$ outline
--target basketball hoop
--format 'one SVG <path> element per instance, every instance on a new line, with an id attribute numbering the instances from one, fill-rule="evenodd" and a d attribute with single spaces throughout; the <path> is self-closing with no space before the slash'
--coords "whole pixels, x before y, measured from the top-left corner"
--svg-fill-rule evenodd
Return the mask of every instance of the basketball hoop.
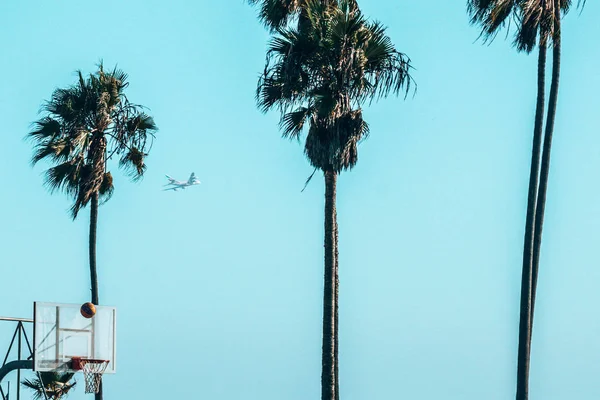
<path id="1" fill-rule="evenodd" d="M 72 357 L 72 370 L 81 370 L 83 373 L 85 381 L 85 393 L 98 393 L 100 386 L 102 375 L 109 363 L 109 360 L 91 359 L 76 357 Z"/>

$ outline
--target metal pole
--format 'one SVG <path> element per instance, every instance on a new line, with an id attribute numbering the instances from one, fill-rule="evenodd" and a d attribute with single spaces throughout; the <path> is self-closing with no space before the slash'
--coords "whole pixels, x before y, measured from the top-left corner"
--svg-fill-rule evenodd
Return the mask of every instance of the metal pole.
<path id="1" fill-rule="evenodd" d="M 56 326 L 55 324 L 56 330 L 56 343 L 55 358 L 56 362 L 59 362 L 60 358 L 59 350 L 60 336 L 60 308 L 56 306 Z"/>
<path id="2" fill-rule="evenodd" d="M 18 323 L 17 329 L 19 333 L 18 336 L 18 359 L 20 362 L 21 358 L 22 340 L 21 336 L 23 327 L 21 320 Z M 19 368 L 17 371 L 17 400 L 20 400 L 20 396 L 21 376 L 21 372 Z"/>
<path id="3" fill-rule="evenodd" d="M 34 364 L 34 370 L 35 368 L 36 362 L 35 358 L 36 348 L 37 343 L 36 342 L 36 325 L 34 322 L 33 327 L 33 340 L 32 338 L 33 344 L 33 349 L 31 352 L 31 356 L 27 359 L 32 359 Z M 35 321 L 37 317 L 37 302 L 33 302 L 33 320 Z"/>
<path id="4" fill-rule="evenodd" d="M 7 363 L 7 364 L 0 368 L 0 383 L 5 376 L 9 373 L 16 369 L 26 369 L 33 370 L 33 362 L 29 360 L 16 360 Z"/>
<path id="5" fill-rule="evenodd" d="M 7 321 L 22 322 L 33 323 L 34 321 L 33 319 L 21 318 L 8 317 L 4 317 L 0 316 L 0 321 Z"/>
<path id="6" fill-rule="evenodd" d="M 97 358 L 97 356 L 95 352 L 95 334 L 96 336 L 95 327 L 95 318 L 92 318 L 91 321 L 91 344 L 90 342 L 91 348 L 91 357 L 93 358 Z"/>

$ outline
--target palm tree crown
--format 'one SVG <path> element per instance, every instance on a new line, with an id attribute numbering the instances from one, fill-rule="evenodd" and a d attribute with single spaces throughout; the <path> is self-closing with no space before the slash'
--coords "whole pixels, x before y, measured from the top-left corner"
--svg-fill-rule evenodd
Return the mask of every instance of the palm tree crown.
<path id="1" fill-rule="evenodd" d="M 106 166 L 107 161 L 116 155 L 120 158 L 119 165 L 126 170 L 134 180 L 142 176 L 146 168 L 144 161 L 157 128 L 152 118 L 143 112 L 141 106 L 130 103 L 123 90 L 128 86 L 126 73 L 116 69 L 107 73 L 101 64 L 98 71 L 86 78 L 78 71 L 78 83 L 67 88 L 55 90 L 51 98 L 41 109 L 48 114 L 35 123 L 35 129 L 27 135 L 35 142 L 35 152 L 31 162 L 34 164 L 46 158 L 56 164 L 46 171 L 46 182 L 52 191 L 60 189 L 73 196 L 75 201 L 71 209 L 74 219 L 81 208 L 85 207 L 94 195 L 105 201 L 109 199 L 114 189 L 112 177 Z"/>
<path id="2" fill-rule="evenodd" d="M 511 22 L 515 21 L 516 29 L 514 44 L 519 51 L 531 52 L 539 44 L 547 44 L 549 40 L 553 39 L 557 33 L 557 27 L 554 0 L 468 0 L 468 12 L 471 17 L 471 22 L 482 26 L 482 35 L 487 39 L 493 39 L 502 27 Z M 573 0 L 559 0 L 561 11 L 565 14 L 570 10 Z M 586 2 L 579 0 L 577 4 L 582 5 Z"/>
<path id="3" fill-rule="evenodd" d="M 57 400 L 61 399 L 67 396 L 70 391 L 76 384 L 76 382 L 70 382 L 74 375 L 73 373 L 62 373 L 50 371 L 51 372 L 39 372 L 38 378 L 32 380 L 26 379 L 22 382 L 23 385 L 33 391 L 33 399 L 36 400 L 42 399 Z"/>
<path id="4" fill-rule="evenodd" d="M 248 0 L 251 5 L 259 5 L 259 18 L 267 28 L 273 31 L 284 27 L 296 17 L 304 18 L 304 12 L 311 0 Z M 319 0 L 324 5 L 336 5 L 340 2 L 337 0 Z M 357 5 L 356 0 L 351 0 L 350 2 L 355 8 Z"/>
<path id="5" fill-rule="evenodd" d="M 301 31 L 296 28 L 279 28 L 268 49 L 266 67 L 258 85 L 257 96 L 260 107 L 265 111 L 277 106 L 282 114 L 280 122 L 284 137 L 298 138 L 307 123 L 309 127 L 305 147 L 305 152 L 311 164 L 317 169 L 339 171 L 353 167 L 357 161 L 357 144 L 368 132 L 368 126 L 362 117 L 361 105 L 366 101 L 402 91 L 408 92 L 412 79 L 409 74 L 410 60 L 403 54 L 397 51 L 380 23 L 367 21 L 353 1 L 343 0 L 337 5 L 328 5 L 316 0 L 306 0 L 303 5 L 307 23 Z"/>

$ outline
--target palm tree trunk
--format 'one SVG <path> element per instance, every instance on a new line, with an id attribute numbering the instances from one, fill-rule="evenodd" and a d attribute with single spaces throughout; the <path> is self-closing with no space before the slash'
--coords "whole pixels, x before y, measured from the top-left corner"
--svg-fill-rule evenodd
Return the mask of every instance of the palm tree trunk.
<path id="1" fill-rule="evenodd" d="M 544 215 L 546 202 L 550 163 L 551 149 L 557 105 L 560 73 L 561 42 L 560 23 L 560 14 L 559 1 L 555 0 L 555 35 L 553 42 L 552 77 L 549 97 L 548 112 L 546 119 L 546 124 L 540 174 L 540 184 L 536 208 L 534 239 L 532 275 L 532 296 L 531 317 L 533 326 L 533 315 L 534 309 L 541 248 Z"/>
<path id="2" fill-rule="evenodd" d="M 528 396 L 529 363 L 531 340 L 532 313 L 531 309 L 532 289 L 532 270 L 534 225 L 536 210 L 536 200 L 538 188 L 538 179 L 539 173 L 545 97 L 545 71 L 547 47 L 545 43 L 541 43 L 539 48 L 538 67 L 538 77 L 537 98 L 534 129 L 529 185 L 523 256 L 521 290 L 519 336 L 517 380 L 517 387 L 516 400 L 526 400 Z"/>
<path id="3" fill-rule="evenodd" d="M 536 221 L 538 212 L 539 188 L 539 177 L 536 176 L 536 183 L 537 185 L 535 199 L 536 204 L 535 205 L 532 242 L 533 244 L 533 250 L 531 260 L 532 278 L 531 289 L 532 287 L 531 296 L 531 307 L 530 318 L 531 322 L 530 333 L 530 344 L 532 333 L 534 316 L 533 318 L 534 310 L 535 296 L 536 292 L 537 274 L 535 270 L 535 247 Z M 543 62 L 541 60 L 538 67 L 538 85 L 542 85 L 542 98 L 537 100 L 542 102 L 540 109 L 540 113 L 544 113 L 544 107 L 543 103 L 544 101 L 545 75 L 547 52 L 547 44 L 543 43 L 543 49 L 540 46 L 540 54 L 543 50 Z M 540 114 L 539 132 L 539 139 L 541 140 L 543 128 L 543 118 Z M 541 143 L 538 140 L 538 166 L 540 162 L 539 159 Z M 539 175 L 539 166 L 537 174 Z"/>
<path id="4" fill-rule="evenodd" d="M 93 193 L 91 200 L 90 224 L 89 243 L 89 257 L 90 267 L 91 289 L 92 294 L 91 301 L 93 304 L 98 305 L 98 285 L 97 276 L 96 253 L 96 240 L 98 209 L 98 193 Z"/>
<path id="5" fill-rule="evenodd" d="M 338 248 L 339 232 L 337 220 L 337 211 L 335 211 L 334 217 L 335 221 L 334 240 L 335 252 L 334 250 L 335 262 L 334 279 L 335 283 L 334 296 L 334 314 L 334 344 L 335 348 L 334 353 L 334 358 L 335 390 L 335 400 L 339 400 L 339 359 L 338 355 L 339 349 L 339 324 L 338 320 L 339 306 L 339 253 Z"/>
<path id="6" fill-rule="evenodd" d="M 331 170 L 324 171 L 325 181 L 325 208 L 324 267 L 323 327 L 322 360 L 322 400 L 335 400 L 336 396 L 335 383 L 336 385 L 335 370 L 336 366 L 335 357 L 335 294 L 336 284 L 335 280 L 336 270 L 336 256 L 335 258 L 336 247 L 335 243 L 336 215 L 335 207 L 336 197 L 336 187 L 337 175 L 335 171 Z"/>
<path id="7" fill-rule="evenodd" d="M 102 381 L 101 379 L 99 385 L 99 389 L 98 393 L 95 393 L 95 400 L 102 400 L 103 398 L 103 386 Z"/>
<path id="8" fill-rule="evenodd" d="M 97 267 L 96 262 L 97 221 L 98 215 L 98 194 L 96 191 L 92 196 L 91 200 L 90 215 L 89 251 L 90 267 L 90 273 L 92 297 L 91 302 L 96 305 L 99 305 L 98 294 Z M 99 392 L 95 394 L 95 400 L 103 400 L 102 387 L 102 383 L 100 383 Z"/>

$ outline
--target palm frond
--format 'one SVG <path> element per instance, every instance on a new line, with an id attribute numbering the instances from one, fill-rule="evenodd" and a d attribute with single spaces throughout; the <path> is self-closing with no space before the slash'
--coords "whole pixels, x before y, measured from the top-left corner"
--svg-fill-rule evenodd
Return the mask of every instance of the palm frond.
<path id="1" fill-rule="evenodd" d="M 75 195 L 78 189 L 81 169 L 83 164 L 81 159 L 77 159 L 57 165 L 48 169 L 46 172 L 46 184 L 52 193 L 58 190 L 63 190 L 68 194 Z"/>
<path id="2" fill-rule="evenodd" d="M 78 174 L 77 185 L 75 189 L 72 193 L 75 198 L 75 200 L 70 210 L 73 221 L 76 219 L 81 209 L 82 209 L 88 204 L 92 197 L 96 192 L 93 188 L 94 175 L 93 166 L 89 164 L 85 164 L 79 169 Z"/>
<path id="3" fill-rule="evenodd" d="M 365 64 L 365 78 L 369 83 L 365 89 L 365 94 L 369 97 L 373 98 L 377 96 L 379 98 L 388 96 L 390 92 L 398 95 L 404 87 L 405 95 L 409 93 L 411 86 L 416 86 L 413 79 L 410 74 L 412 67 L 410 58 L 401 52 L 397 51 L 391 40 L 385 32 L 385 28 L 380 22 L 374 22 L 367 25 L 368 35 L 364 48 Z"/>
<path id="4" fill-rule="evenodd" d="M 318 169 L 319 168 L 314 168 L 314 169 L 310 176 L 306 180 L 302 190 L 300 191 L 302 192 L 304 191 L 312 179 L 314 175 Z"/>
<path id="5" fill-rule="evenodd" d="M 34 123 L 35 129 L 28 133 L 27 137 L 35 142 L 45 141 L 52 141 L 56 137 L 60 135 L 61 131 L 61 127 L 60 122 L 53 118 L 47 116 Z"/>
<path id="6" fill-rule="evenodd" d="M 144 161 L 146 155 L 137 148 L 133 146 L 124 153 L 119 162 L 120 167 L 127 171 L 128 175 L 134 180 L 138 180 L 142 178 L 146 168 Z"/>
<path id="7" fill-rule="evenodd" d="M 26 379 L 21 382 L 23 386 L 32 390 L 33 391 L 32 396 L 33 400 L 38 400 L 43 398 L 44 392 L 43 385 L 39 379 L 29 380 L 30 379 Z"/>
<path id="8" fill-rule="evenodd" d="M 53 141 L 45 145 L 36 146 L 36 151 L 32 158 L 32 164 L 35 164 L 43 159 L 48 158 L 56 162 L 63 162 L 69 160 L 76 150 L 73 141 L 68 138 L 61 138 Z"/>
<path id="9" fill-rule="evenodd" d="M 104 174 L 101 185 L 99 189 L 99 199 L 102 205 L 109 200 L 112 196 L 114 192 L 113 178 L 110 172 Z"/>
<path id="10" fill-rule="evenodd" d="M 471 17 L 471 23 L 474 24 L 481 25 L 483 35 L 486 39 L 493 38 L 499 28 L 505 25 L 509 16 L 513 13 L 519 0 L 468 0 L 467 5 L 467 9 L 468 13 Z"/>
<path id="11" fill-rule="evenodd" d="M 152 117 L 144 113 L 141 113 L 132 118 L 128 121 L 127 128 L 129 133 L 132 134 L 136 132 L 151 133 L 155 132 L 158 129 Z"/>
<path id="12" fill-rule="evenodd" d="M 293 16 L 298 10 L 298 5 L 302 1 L 292 0 L 249 0 L 250 5 L 255 5 L 260 4 L 258 14 L 258 19 L 263 23 L 266 28 L 273 31 L 284 26 Z"/>
<path id="13" fill-rule="evenodd" d="M 110 77 L 115 79 L 116 80 L 118 84 L 119 92 L 123 92 L 121 91 L 126 88 L 129 84 L 128 79 L 128 74 L 123 71 L 124 70 L 118 69 L 116 65 L 113 70 L 110 74 Z"/>
<path id="14" fill-rule="evenodd" d="M 311 107 L 301 107 L 294 111 L 284 114 L 280 122 L 283 137 L 300 140 L 300 135 L 304 127 L 305 123 L 309 117 L 315 110 Z"/>
<path id="15" fill-rule="evenodd" d="M 518 50 L 528 53 L 534 49 L 538 41 L 538 34 L 539 36 L 540 44 L 546 43 L 550 33 L 554 31 L 554 5 L 552 1 L 544 2 L 540 3 L 540 0 L 526 0 L 521 3 L 520 25 L 515 40 L 515 44 Z"/>
<path id="16" fill-rule="evenodd" d="M 287 97 L 285 94 L 284 82 L 278 80 L 268 76 L 260 77 L 257 89 L 256 96 L 259 108 L 261 111 L 266 112 L 276 105 L 280 105 L 280 107 L 285 107 L 288 103 L 292 103 L 289 94 Z"/>

